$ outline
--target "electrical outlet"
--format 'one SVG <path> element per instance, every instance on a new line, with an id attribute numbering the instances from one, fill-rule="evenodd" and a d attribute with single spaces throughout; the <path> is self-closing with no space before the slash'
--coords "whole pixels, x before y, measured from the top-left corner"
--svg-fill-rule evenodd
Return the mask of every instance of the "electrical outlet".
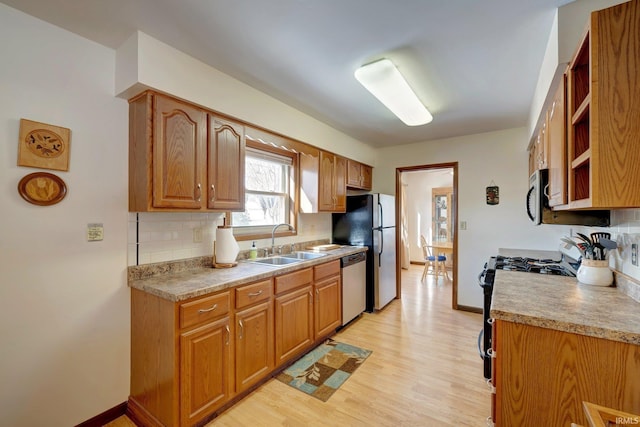
<path id="1" fill-rule="evenodd" d="M 465 221 L 461 221 L 460 224 L 460 230 L 466 230 L 467 228 L 467 222 Z"/>
<path id="2" fill-rule="evenodd" d="M 193 243 L 201 243 L 203 240 L 203 232 L 202 227 L 195 227 L 193 230 Z"/>
<path id="3" fill-rule="evenodd" d="M 633 245 L 632 243 L 631 254 L 631 259 L 632 265 L 637 266 L 639 266 L 638 261 L 638 244 L 634 243 Z"/>

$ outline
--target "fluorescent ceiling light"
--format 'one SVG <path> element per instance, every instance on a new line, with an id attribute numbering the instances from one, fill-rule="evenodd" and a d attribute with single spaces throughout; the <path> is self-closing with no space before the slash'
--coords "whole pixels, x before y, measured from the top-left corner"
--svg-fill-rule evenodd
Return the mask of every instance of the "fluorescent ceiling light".
<path id="1" fill-rule="evenodd" d="M 358 81 L 393 113 L 408 126 L 417 126 L 429 123 L 434 118 L 417 97 L 406 81 L 392 62 L 386 58 L 372 63 L 364 65 L 355 71 L 355 76 Z"/>

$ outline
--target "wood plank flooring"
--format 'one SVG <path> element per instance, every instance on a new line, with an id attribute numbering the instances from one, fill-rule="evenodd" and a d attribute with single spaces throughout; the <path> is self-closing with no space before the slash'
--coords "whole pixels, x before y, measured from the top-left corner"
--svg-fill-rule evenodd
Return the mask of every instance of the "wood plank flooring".
<path id="1" fill-rule="evenodd" d="M 335 340 L 370 349 L 374 352 L 326 403 L 306 395 L 276 380 L 271 380 L 208 424 L 209 427 L 228 426 L 394 426 L 486 426 L 486 418 L 490 413 L 490 395 L 482 374 L 482 363 L 476 348 L 477 336 L 482 325 L 482 315 L 451 310 L 451 283 L 440 279 L 436 286 L 433 275 L 421 282 L 422 266 L 413 265 L 402 272 L 403 294 L 401 300 L 395 300 L 379 313 L 363 315 L 361 319 L 336 334 Z M 125 416 L 108 425 L 112 427 L 129 427 Z"/>

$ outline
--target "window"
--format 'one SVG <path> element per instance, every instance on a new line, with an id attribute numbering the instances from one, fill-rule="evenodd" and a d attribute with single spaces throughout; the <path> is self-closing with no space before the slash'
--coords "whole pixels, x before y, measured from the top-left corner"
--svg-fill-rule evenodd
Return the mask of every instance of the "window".
<path id="1" fill-rule="evenodd" d="M 263 237 L 270 237 L 273 226 L 280 223 L 291 223 L 295 217 L 294 212 L 295 176 L 294 169 L 297 158 L 296 154 L 280 148 L 247 140 L 247 145 L 245 159 L 245 211 L 231 213 L 231 223 L 234 229 L 234 233 L 239 240 Z M 281 230 L 286 233 L 286 227 Z"/>

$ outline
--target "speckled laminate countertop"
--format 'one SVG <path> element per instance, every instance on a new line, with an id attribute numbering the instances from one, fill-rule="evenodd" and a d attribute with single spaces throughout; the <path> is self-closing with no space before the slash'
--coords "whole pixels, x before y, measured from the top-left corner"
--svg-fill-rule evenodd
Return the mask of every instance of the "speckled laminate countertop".
<path id="1" fill-rule="evenodd" d="M 496 319 L 628 343 L 640 345 L 640 304 L 614 287 L 598 287 L 579 284 L 577 278 L 498 270 L 495 277 L 490 315 Z"/>
<path id="2" fill-rule="evenodd" d="M 366 251 L 367 247 L 343 246 L 339 249 L 327 251 L 325 256 L 281 266 L 266 265 L 244 260 L 239 262 L 237 267 L 217 269 L 209 267 L 201 267 L 188 270 L 157 275 L 151 277 L 129 280 L 129 286 L 174 302 L 208 294 L 263 279 L 324 263 L 355 253 Z"/>

